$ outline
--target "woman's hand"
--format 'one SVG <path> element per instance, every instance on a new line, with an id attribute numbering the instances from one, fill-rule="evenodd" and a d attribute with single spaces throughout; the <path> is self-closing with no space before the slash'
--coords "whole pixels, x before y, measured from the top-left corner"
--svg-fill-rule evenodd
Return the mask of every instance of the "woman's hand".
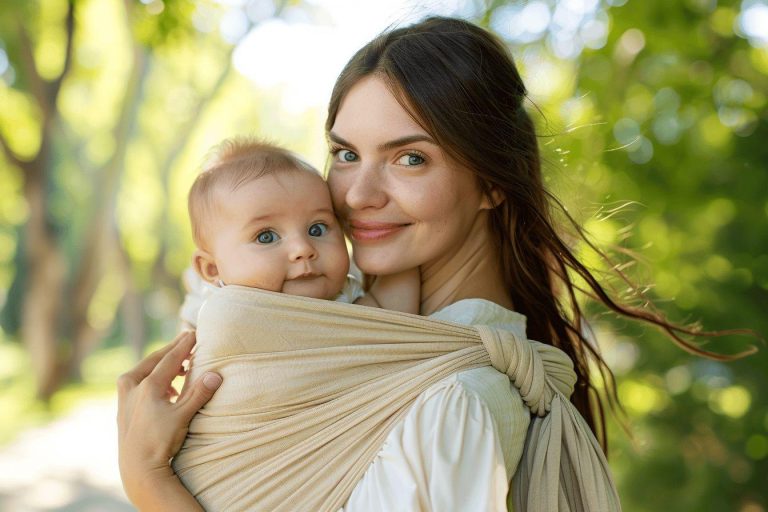
<path id="1" fill-rule="evenodd" d="M 162 501 L 171 500 L 177 507 L 184 496 L 174 495 L 184 490 L 169 464 L 169 460 L 180 448 L 185 438 L 191 418 L 212 396 L 221 383 L 221 377 L 214 373 L 206 373 L 193 383 L 185 385 L 180 396 L 172 386 L 172 381 L 176 376 L 185 374 L 182 364 L 189 358 L 195 342 L 194 331 L 188 331 L 181 334 L 167 346 L 149 355 L 134 368 L 118 378 L 118 427 L 119 463 L 122 481 L 129 499 L 141 509 L 154 509 Z M 170 398 L 178 395 L 178 399 L 173 403 Z"/>

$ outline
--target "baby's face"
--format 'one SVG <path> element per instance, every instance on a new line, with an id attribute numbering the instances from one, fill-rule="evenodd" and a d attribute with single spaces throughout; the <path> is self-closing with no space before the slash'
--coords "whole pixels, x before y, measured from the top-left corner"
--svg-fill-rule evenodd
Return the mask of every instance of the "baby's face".
<path id="1" fill-rule="evenodd" d="M 325 299 L 332 299 L 342 290 L 349 267 L 349 259 L 342 231 L 335 217 L 328 188 L 320 176 L 307 172 L 279 172 L 252 181 L 231 192 L 217 191 L 216 199 L 220 208 L 210 232 L 211 246 L 221 280 L 226 284 L 236 284 L 295 295 Z"/>

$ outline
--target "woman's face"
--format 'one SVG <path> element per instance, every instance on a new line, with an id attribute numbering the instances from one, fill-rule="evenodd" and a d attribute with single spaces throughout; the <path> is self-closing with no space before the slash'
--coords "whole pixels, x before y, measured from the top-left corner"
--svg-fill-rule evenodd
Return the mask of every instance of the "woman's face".
<path id="1" fill-rule="evenodd" d="M 352 241 L 355 261 L 363 272 L 376 275 L 386 275 L 449 259 L 463 244 L 479 211 L 489 207 L 472 172 L 456 164 L 408 114 L 379 77 L 370 76 L 361 80 L 344 96 L 329 135 L 331 147 L 331 163 L 328 180 L 335 208 Z"/>

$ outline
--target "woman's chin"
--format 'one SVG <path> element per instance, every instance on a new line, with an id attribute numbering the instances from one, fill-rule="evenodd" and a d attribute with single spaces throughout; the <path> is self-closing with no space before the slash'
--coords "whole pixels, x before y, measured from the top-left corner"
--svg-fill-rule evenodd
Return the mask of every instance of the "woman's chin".
<path id="1" fill-rule="evenodd" d="M 375 275 L 389 275 L 401 272 L 418 266 L 418 263 L 407 261 L 408 258 L 402 255 L 398 257 L 378 251 L 367 250 L 363 248 L 353 249 L 353 257 L 356 265 L 364 274 Z"/>

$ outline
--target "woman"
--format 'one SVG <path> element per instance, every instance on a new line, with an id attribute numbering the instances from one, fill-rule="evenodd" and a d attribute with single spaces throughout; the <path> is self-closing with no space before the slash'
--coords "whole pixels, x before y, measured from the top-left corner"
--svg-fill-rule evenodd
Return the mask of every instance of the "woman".
<path id="1" fill-rule="evenodd" d="M 581 335 L 581 314 L 568 271 L 580 273 L 602 303 L 625 315 L 650 321 L 675 332 L 662 318 L 615 304 L 560 238 L 550 215 L 551 199 L 543 187 L 535 130 L 523 106 L 526 91 L 506 48 L 488 32 L 460 19 L 432 18 L 418 24 L 384 33 L 359 50 L 342 72 L 333 91 L 326 125 L 332 153 L 328 179 L 335 207 L 352 242 L 355 264 L 372 279 L 419 267 L 422 279 L 421 314 L 455 322 L 492 325 L 525 334 L 530 338 L 550 343 L 569 354 L 579 378 L 572 400 L 592 428 L 602 434 L 602 410 L 595 415 L 589 405 L 592 386 L 587 366 L 588 355 L 595 358 L 603 372 L 608 370 Z M 505 510 L 509 483 L 521 458 L 531 414 L 505 376 L 488 367 L 458 373 L 436 384 L 417 399 L 403 420 L 394 426 L 380 452 L 348 499 L 345 510 Z M 142 510 L 196 509 L 200 507 L 169 468 L 168 461 L 181 446 L 190 418 L 213 395 L 222 378 L 209 373 L 190 385 L 175 404 L 169 403 L 170 383 L 194 345 L 194 335 L 184 334 L 163 350 L 151 355 L 119 380 L 120 470 L 128 496 Z"/>

